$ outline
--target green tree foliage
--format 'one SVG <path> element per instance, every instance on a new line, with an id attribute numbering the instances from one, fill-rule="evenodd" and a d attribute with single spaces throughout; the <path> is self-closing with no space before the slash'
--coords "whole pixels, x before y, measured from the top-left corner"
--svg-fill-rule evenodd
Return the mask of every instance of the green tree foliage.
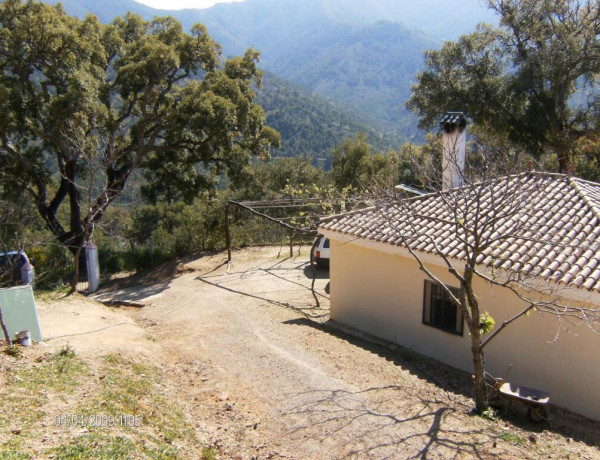
<path id="1" fill-rule="evenodd" d="M 338 189 L 342 189 L 350 187 L 358 189 L 366 187 L 371 173 L 371 148 L 364 134 L 357 134 L 354 139 L 345 139 L 342 144 L 334 148 L 331 174 L 333 182 Z"/>
<path id="2" fill-rule="evenodd" d="M 417 82 L 407 106 L 419 113 L 421 127 L 430 129 L 445 111 L 463 110 L 476 123 L 496 133 L 505 135 L 510 142 L 537 156 L 545 152 L 553 152 L 557 157 L 560 172 L 565 172 L 570 168 L 571 154 L 576 143 L 598 127 L 600 105 L 595 94 L 600 70 L 600 7 L 597 0 L 489 0 L 489 7 L 500 15 L 500 27 L 480 26 L 476 32 L 463 36 L 457 41 L 445 43 L 441 50 L 426 52 L 426 69 L 417 75 Z M 578 98 L 574 97 L 578 91 L 590 96 Z"/>
<path id="3" fill-rule="evenodd" d="M 179 22 L 169 17 L 145 21 L 132 13 L 103 26 L 93 15 L 81 20 L 68 16 L 60 6 L 53 7 L 34 1 L 7 0 L 0 5 L 0 129 L 0 177 L 4 191 L 27 192 L 47 227 L 59 241 L 75 253 L 82 243 L 86 229 L 98 223 L 109 205 L 122 194 L 128 179 L 136 169 L 150 170 L 150 180 L 172 185 L 189 202 L 195 193 L 213 185 L 215 176 L 227 174 L 234 185 L 243 181 L 252 156 L 268 157 L 270 145 L 278 145 L 278 134 L 266 126 L 263 110 L 253 102 L 255 95 L 251 85 L 261 82 L 257 66 L 258 52 L 251 50 L 220 65 L 220 48 L 209 36 L 202 25 L 193 26 L 190 34 L 184 33 Z M 67 208 L 66 219 L 61 218 L 60 208 Z M 90 196 L 86 203 L 82 193 L 87 190 Z"/>
<path id="4" fill-rule="evenodd" d="M 35 210 L 26 199 L 22 196 L 10 200 L 0 199 L 0 252 L 22 249 L 29 238 L 31 229 L 32 231 L 40 221 L 36 217 Z"/>
<path id="5" fill-rule="evenodd" d="M 0 198 L 0 252 L 24 250 L 35 268 L 36 277 L 35 282 L 35 288 L 54 287 L 67 277 L 72 275 L 73 258 L 66 250 L 63 245 L 56 243 L 54 238 L 45 230 L 34 205 L 26 194 L 21 194 L 6 199 Z M 0 275 L 0 286 L 11 286 L 14 281 L 5 274 Z"/>
<path id="6" fill-rule="evenodd" d="M 596 182 L 600 182 L 600 136 L 597 132 L 593 134 L 581 139 L 577 143 L 575 147 L 574 164 L 574 173 L 579 177 Z"/>
<path id="7" fill-rule="evenodd" d="M 258 163 L 254 165 L 254 182 L 256 186 L 249 190 L 247 195 L 248 199 L 265 199 L 275 196 L 280 195 L 285 188 L 289 185 L 293 186 L 314 185 L 312 184 L 323 185 L 328 181 L 325 172 L 321 169 L 314 166 L 311 159 L 307 157 L 300 157 L 298 158 L 273 158 L 271 161 Z"/>
<path id="8" fill-rule="evenodd" d="M 390 150 L 385 153 L 379 152 L 373 152 L 364 134 L 358 134 L 353 139 L 347 138 L 332 151 L 333 160 L 329 178 L 338 190 L 350 189 L 356 192 L 364 192 L 393 193 L 393 186 L 403 184 L 422 189 L 435 188 L 436 184 L 431 182 L 431 177 L 441 176 L 441 137 L 430 134 L 426 135 L 426 142 L 422 145 L 417 145 L 410 143 L 403 144 L 398 151 Z"/>
<path id="9" fill-rule="evenodd" d="M 396 155 L 395 168 L 396 173 L 393 178 L 396 184 L 402 184 L 410 186 L 420 190 L 438 190 L 441 184 L 442 168 L 441 162 L 442 148 L 441 136 L 427 133 L 424 145 L 415 145 L 411 143 L 404 144 L 397 153 L 393 153 Z"/>
<path id="10" fill-rule="evenodd" d="M 214 190 L 207 191 L 187 202 L 172 188 L 160 183 L 154 187 L 142 187 L 143 204 L 123 205 L 123 199 L 119 200 L 119 205 L 109 208 L 95 232 L 95 241 L 99 247 L 100 267 L 103 273 L 113 273 L 124 269 L 139 271 L 154 267 L 170 259 L 196 253 L 200 251 L 221 249 L 225 247 L 224 209 L 226 201 L 264 200 L 280 198 L 289 184 L 327 184 L 326 172 L 312 165 L 311 158 L 276 158 L 267 161 L 257 160 L 252 162 L 248 180 L 242 188 L 234 190 L 221 184 Z M 259 218 L 255 218 L 234 208 L 230 222 L 230 228 L 235 246 L 281 243 L 287 236 L 287 232 Z"/>
<path id="11" fill-rule="evenodd" d="M 160 199 L 155 203 L 136 205 L 129 211 L 119 206 L 110 207 L 95 233 L 95 239 L 99 248 L 99 263 L 101 271 L 105 273 L 112 273 L 124 270 L 133 270 L 140 271 L 151 268 L 176 257 L 181 257 L 207 250 L 221 249 L 225 246 L 224 225 L 224 204 L 230 196 L 230 191 L 218 191 L 214 195 L 206 192 L 189 203 L 182 201 L 170 202 Z"/>
<path id="12" fill-rule="evenodd" d="M 290 213 L 288 222 L 292 225 L 298 228 L 309 229 L 316 229 L 318 222 L 321 217 L 353 210 L 357 206 L 362 205 L 361 201 L 355 196 L 356 190 L 351 186 L 339 189 L 333 183 L 315 183 L 311 184 L 305 183 L 294 184 L 288 183 L 282 191 L 282 196 L 288 199 L 301 201 L 306 200 L 306 205 L 301 208 L 292 209 Z"/>
<path id="13" fill-rule="evenodd" d="M 216 238 L 220 237 L 219 232 L 213 231 L 223 226 L 223 202 L 218 200 L 197 198 L 192 204 L 187 205 L 183 202 L 172 203 L 160 202 L 155 205 L 145 205 L 134 208 L 131 214 L 131 225 L 125 234 L 131 244 L 131 248 L 148 248 L 158 254 L 161 262 L 165 259 L 177 256 L 183 256 L 207 249 L 213 249 L 218 246 Z"/>
<path id="14" fill-rule="evenodd" d="M 401 182 L 407 182 L 402 175 L 409 173 L 401 169 L 410 168 L 410 164 L 413 160 L 412 154 L 418 155 L 419 148 L 409 151 L 403 148 L 400 152 L 388 151 L 387 153 L 373 152 L 365 134 L 359 133 L 352 139 L 348 138 L 332 150 L 333 159 L 330 174 L 331 181 L 339 190 L 350 189 L 359 192 L 372 190 L 373 186 L 389 188 Z"/>

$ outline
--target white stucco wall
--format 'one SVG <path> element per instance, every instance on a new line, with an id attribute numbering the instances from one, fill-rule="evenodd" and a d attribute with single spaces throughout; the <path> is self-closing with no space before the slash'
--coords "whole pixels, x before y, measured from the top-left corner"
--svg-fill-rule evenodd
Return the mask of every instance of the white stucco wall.
<path id="1" fill-rule="evenodd" d="M 462 337 L 422 324 L 423 293 L 425 276 L 411 256 L 401 255 L 386 245 L 370 244 L 365 247 L 358 241 L 342 241 L 332 238 L 335 234 L 330 233 L 331 247 L 331 315 L 332 319 L 409 348 L 468 372 L 473 371 L 467 327 Z M 505 329 L 486 349 L 487 371 L 502 377 L 510 363 L 514 365 L 508 380 L 527 386 L 550 392 L 551 403 L 600 421 L 600 336 L 585 325 L 569 325 L 569 334 L 563 331 L 556 342 L 557 322 L 555 317 L 533 312 L 529 317 L 522 318 Z M 475 286 L 482 310 L 490 312 L 497 325 L 522 310 L 523 306 L 515 295 L 507 290 L 478 281 Z M 427 265 L 447 285 L 458 287 L 458 283 L 446 269 L 434 264 Z"/>

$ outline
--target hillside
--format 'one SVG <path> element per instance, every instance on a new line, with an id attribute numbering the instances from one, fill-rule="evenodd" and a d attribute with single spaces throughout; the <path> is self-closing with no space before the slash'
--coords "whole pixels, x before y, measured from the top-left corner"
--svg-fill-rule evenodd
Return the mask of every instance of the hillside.
<path id="1" fill-rule="evenodd" d="M 348 107 L 344 107 L 314 95 L 307 89 L 278 77 L 273 73 L 266 71 L 263 77 L 263 88 L 257 92 L 257 101 L 266 111 L 268 124 L 280 132 L 282 139 L 282 148 L 273 151 L 273 156 L 297 156 L 303 154 L 313 157 L 316 163 L 326 168 L 330 165 L 332 148 L 340 143 L 344 138 L 352 137 L 358 132 L 365 133 L 371 145 L 380 150 L 397 147 L 401 140 L 391 135 L 384 135 L 370 127 L 367 120 L 361 122 L 356 120 L 360 117 Z"/>
<path id="2" fill-rule="evenodd" d="M 439 40 L 453 39 L 474 29 L 477 23 L 494 21 L 494 17 L 481 0 L 430 0 L 426 2 L 417 2 L 406 0 L 363 0 L 359 2 L 351 0 L 251 0 L 231 3 L 219 3 L 210 8 L 177 10 L 158 10 L 133 0 L 103 0 L 99 2 L 90 0 L 62 0 L 65 9 L 72 14 L 82 16 L 91 11 L 103 22 L 109 22 L 113 17 L 132 11 L 148 19 L 156 15 L 171 14 L 187 26 L 199 21 L 207 25 L 212 33 L 233 53 L 252 45 L 258 47 L 269 43 L 275 48 L 280 38 L 309 37 L 321 26 L 335 23 L 347 25 L 369 25 L 381 20 L 401 22 L 411 29 L 417 29 Z M 59 0 L 48 0 L 54 4 Z"/>

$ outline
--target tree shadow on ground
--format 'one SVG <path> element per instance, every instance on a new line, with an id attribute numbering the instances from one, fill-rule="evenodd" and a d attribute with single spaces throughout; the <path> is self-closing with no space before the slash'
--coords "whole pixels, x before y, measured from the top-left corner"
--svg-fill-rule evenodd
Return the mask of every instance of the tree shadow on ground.
<path id="1" fill-rule="evenodd" d="M 300 305 L 290 301 L 286 301 L 268 297 L 264 294 L 259 292 L 252 292 L 252 285 L 247 289 L 240 288 L 234 280 L 243 280 L 248 279 L 257 274 L 270 276 L 284 283 L 311 292 L 310 285 L 297 280 L 297 276 L 287 277 L 288 274 L 294 275 L 298 273 L 301 267 L 307 264 L 307 261 L 296 262 L 296 257 L 286 257 L 265 267 L 263 261 L 243 271 L 233 272 L 228 269 L 224 274 L 213 274 L 216 270 L 212 270 L 197 277 L 195 279 L 204 283 L 224 290 L 233 293 L 265 302 L 292 310 L 301 314 L 305 317 L 323 321 L 328 319 L 329 309 L 315 303 L 306 305 Z M 315 288 L 314 295 L 320 299 L 320 303 L 324 301 L 328 303 L 329 297 Z M 283 286 L 278 292 L 286 292 Z"/>
<path id="2" fill-rule="evenodd" d="M 298 415 L 309 422 L 295 426 L 288 434 L 296 434 L 318 438 L 334 437 L 345 448 L 344 457 L 372 458 L 426 458 L 438 456 L 449 458 L 506 458 L 507 452 L 501 448 L 495 452 L 497 436 L 486 429 L 461 426 L 452 420 L 457 410 L 446 406 L 444 401 L 432 400 L 414 393 L 406 395 L 415 389 L 404 385 L 391 385 L 380 387 L 373 387 L 359 391 L 335 390 L 318 390 L 304 394 L 312 401 L 293 407 L 286 415 Z M 409 399 L 409 404 L 399 404 L 398 392 L 402 392 L 404 400 Z"/>
<path id="3" fill-rule="evenodd" d="M 120 302 L 142 302 L 150 296 L 156 295 L 168 289 L 169 285 L 169 280 L 161 283 L 146 286 L 138 285 L 123 285 L 115 284 L 109 287 L 106 287 L 101 291 L 91 294 L 90 297 L 97 301 L 105 303 L 108 302 L 114 302 L 116 306 Z"/>
<path id="4" fill-rule="evenodd" d="M 172 280 L 180 276 L 187 271 L 184 267 L 187 263 L 198 260 L 205 257 L 211 257 L 222 253 L 218 251 L 196 254 L 172 260 L 165 263 L 156 268 L 131 275 L 124 278 L 119 278 L 103 282 L 99 290 L 89 296 L 94 299 L 101 302 L 112 301 L 130 301 L 139 302 L 151 296 L 156 295 L 168 289 Z M 217 268 L 224 266 L 221 263 Z"/>
<path id="5" fill-rule="evenodd" d="M 286 302 L 268 298 L 264 296 L 244 291 L 227 286 L 218 282 L 213 281 L 201 276 L 195 279 L 204 283 L 224 290 L 233 293 L 258 300 L 289 309 L 290 309 L 301 314 L 305 317 L 315 320 L 321 319 L 322 320 L 328 318 L 329 313 L 328 311 L 316 306 L 306 306 L 296 305 L 290 302 Z"/>
<path id="6" fill-rule="evenodd" d="M 280 276 L 274 271 L 270 269 L 263 269 L 261 270 L 268 274 L 284 281 L 301 287 L 310 291 L 311 289 L 310 285 L 306 285 L 302 283 Z M 315 294 L 325 299 L 329 299 L 329 297 L 324 295 L 320 293 L 318 289 L 315 289 Z M 325 292 L 327 292 L 327 289 L 325 289 Z"/>
<path id="7" fill-rule="evenodd" d="M 472 401 L 473 393 L 471 379 L 469 374 L 403 347 L 374 338 L 375 342 L 369 340 L 367 335 L 363 338 L 341 330 L 339 324 L 332 320 L 322 323 L 314 321 L 308 318 L 298 318 L 284 322 L 284 324 L 299 326 L 307 326 L 336 337 L 379 356 L 402 368 L 419 379 L 423 379 L 433 384 L 443 392 L 444 398 L 439 398 L 438 403 L 444 404 L 454 411 L 458 410 L 469 412 L 473 406 Z M 503 406 L 496 408 L 497 418 L 502 422 L 533 434 L 549 431 L 564 437 L 579 441 L 593 447 L 600 447 L 600 422 L 594 421 L 560 408 L 550 407 L 550 420 L 540 424 L 536 424 L 530 421 L 527 415 L 527 407 L 521 404 L 513 403 L 509 411 Z"/>

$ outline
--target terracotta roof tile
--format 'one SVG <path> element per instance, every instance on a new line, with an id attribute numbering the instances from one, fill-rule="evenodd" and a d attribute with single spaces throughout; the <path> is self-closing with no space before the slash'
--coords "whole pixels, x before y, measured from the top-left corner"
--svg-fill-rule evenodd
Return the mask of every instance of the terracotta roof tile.
<path id="1" fill-rule="evenodd" d="M 450 258 L 464 259 L 467 253 L 473 253 L 474 235 L 468 229 L 473 228 L 475 210 L 472 197 L 476 188 L 481 193 L 479 226 L 483 229 L 479 240 L 490 244 L 477 256 L 477 263 L 511 271 L 521 271 L 576 287 L 600 291 L 600 184 L 556 174 L 528 173 L 500 178 L 491 183 L 454 189 L 393 202 L 323 219 L 319 228 L 370 240 L 383 242 L 398 246 L 409 245 L 415 250 L 435 254 L 439 252 Z"/>

